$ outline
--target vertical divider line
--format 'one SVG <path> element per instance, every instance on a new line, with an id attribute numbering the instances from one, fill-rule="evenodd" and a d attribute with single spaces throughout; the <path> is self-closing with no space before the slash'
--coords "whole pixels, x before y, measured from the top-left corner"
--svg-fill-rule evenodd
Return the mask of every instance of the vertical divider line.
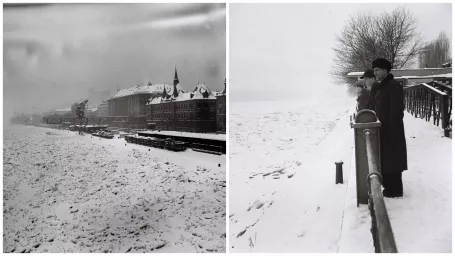
<path id="1" fill-rule="evenodd" d="M 226 128 L 226 166 L 225 170 L 226 174 L 226 230 L 226 253 L 229 253 L 229 233 L 230 235 L 229 222 L 230 209 L 229 205 L 230 199 L 229 193 L 230 195 L 230 185 L 229 172 L 230 174 L 229 167 L 230 167 L 229 160 L 229 154 L 230 150 L 229 143 L 229 119 L 230 107 L 229 109 L 230 103 L 230 84 L 229 61 L 229 54 L 230 50 L 229 45 L 229 33 L 230 35 L 229 26 L 230 22 L 229 21 L 229 16 L 230 4 L 227 0 L 226 5 L 226 124 L 225 122 Z"/>

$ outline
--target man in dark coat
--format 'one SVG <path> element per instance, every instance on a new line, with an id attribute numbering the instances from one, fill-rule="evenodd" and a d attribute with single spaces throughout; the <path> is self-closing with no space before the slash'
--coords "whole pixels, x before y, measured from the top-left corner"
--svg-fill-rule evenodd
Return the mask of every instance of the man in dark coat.
<path id="1" fill-rule="evenodd" d="M 361 78 L 362 83 L 357 83 L 356 85 L 358 89 L 357 107 L 357 111 L 360 111 L 364 109 L 370 109 L 375 110 L 372 108 L 373 104 L 374 103 L 372 103 L 374 99 L 373 96 L 376 91 L 376 88 L 378 84 L 375 79 L 374 71 L 370 69 L 366 70 Z"/>
<path id="2" fill-rule="evenodd" d="M 403 88 L 398 82 L 394 80 L 394 76 L 390 72 L 391 68 L 391 64 L 387 59 L 380 58 L 372 61 L 372 67 L 379 84 L 375 93 L 373 107 L 381 123 L 380 134 L 381 173 L 383 178 L 383 185 L 384 189 L 383 194 L 386 197 L 403 197 L 402 171 L 407 170 L 407 152 L 403 120 L 404 112 L 404 95 Z"/>

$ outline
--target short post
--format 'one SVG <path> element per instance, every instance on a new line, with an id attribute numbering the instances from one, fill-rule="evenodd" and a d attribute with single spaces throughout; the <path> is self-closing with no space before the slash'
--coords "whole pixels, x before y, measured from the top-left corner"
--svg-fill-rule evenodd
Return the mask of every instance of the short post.
<path id="1" fill-rule="evenodd" d="M 357 201 L 357 207 L 360 204 L 368 204 L 368 189 L 366 181 L 369 174 L 368 163 L 368 158 L 366 150 L 365 130 L 369 130 L 369 135 L 371 140 L 372 156 L 375 160 L 376 163 L 380 163 L 380 137 L 379 131 L 381 125 L 374 111 L 365 109 L 358 112 L 351 127 L 354 128 L 355 152 L 356 179 Z M 380 164 L 378 164 L 378 171 L 380 174 Z"/>
<path id="2" fill-rule="evenodd" d="M 335 162 L 336 166 L 336 184 L 343 184 L 343 172 L 342 168 L 343 162 L 341 161 L 337 162 Z"/>

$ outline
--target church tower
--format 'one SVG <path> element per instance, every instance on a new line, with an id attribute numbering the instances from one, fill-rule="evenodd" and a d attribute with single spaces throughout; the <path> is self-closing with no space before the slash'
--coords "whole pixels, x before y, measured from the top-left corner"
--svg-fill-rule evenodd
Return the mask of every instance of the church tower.
<path id="1" fill-rule="evenodd" d="M 174 81 L 173 85 L 174 83 L 174 89 L 173 96 L 176 97 L 178 96 L 178 91 L 177 86 L 179 83 L 179 81 L 176 67 L 175 65 L 175 70 Z"/>

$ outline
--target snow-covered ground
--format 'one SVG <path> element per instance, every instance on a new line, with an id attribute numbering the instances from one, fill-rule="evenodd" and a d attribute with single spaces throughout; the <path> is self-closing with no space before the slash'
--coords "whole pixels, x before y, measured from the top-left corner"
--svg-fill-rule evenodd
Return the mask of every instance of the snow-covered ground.
<path id="1" fill-rule="evenodd" d="M 385 198 L 386 205 L 399 252 L 404 253 L 452 253 L 452 177 L 451 164 L 452 140 L 448 138 L 443 138 L 443 129 L 421 119 L 412 117 L 409 113 L 405 113 L 405 127 L 408 155 L 408 170 L 403 173 L 404 197 L 399 199 Z M 343 229 L 339 252 L 374 252 L 372 237 L 369 229 L 371 225 L 368 207 L 363 205 L 356 207 L 355 182 L 355 166 L 351 166 L 348 193 L 345 209 Z"/>
<path id="2" fill-rule="evenodd" d="M 349 126 L 349 116 L 352 112 L 355 100 L 347 98 L 327 101 L 248 102 L 230 102 L 230 211 L 229 215 L 230 233 L 230 252 L 363 252 L 374 252 L 370 231 L 371 219 L 367 207 L 356 207 L 355 190 L 355 160 L 353 156 L 353 131 Z M 451 252 L 451 139 L 441 138 L 442 130 L 420 119 L 415 119 L 406 114 L 405 122 L 410 170 L 403 174 L 405 194 L 404 199 L 386 199 L 387 205 L 399 252 Z M 344 184 L 335 184 L 335 161 L 344 161 Z"/>
<path id="3" fill-rule="evenodd" d="M 341 160 L 348 165 L 352 154 L 352 135 L 349 125 L 349 118 L 352 108 L 352 98 L 326 101 L 306 101 L 231 103 L 230 108 L 230 243 L 230 252 L 336 252 L 341 228 L 341 221 L 346 185 L 335 185 L 335 162 Z"/>
<path id="4" fill-rule="evenodd" d="M 72 132 L 35 127 L 17 126 L 4 126 L 4 191 L 3 224 L 4 252 L 152 252 L 225 252 L 226 221 L 225 202 L 225 157 L 200 153 L 189 150 L 179 153 L 132 144 L 125 145 L 124 139 L 104 139 L 88 135 L 82 136 Z"/>

